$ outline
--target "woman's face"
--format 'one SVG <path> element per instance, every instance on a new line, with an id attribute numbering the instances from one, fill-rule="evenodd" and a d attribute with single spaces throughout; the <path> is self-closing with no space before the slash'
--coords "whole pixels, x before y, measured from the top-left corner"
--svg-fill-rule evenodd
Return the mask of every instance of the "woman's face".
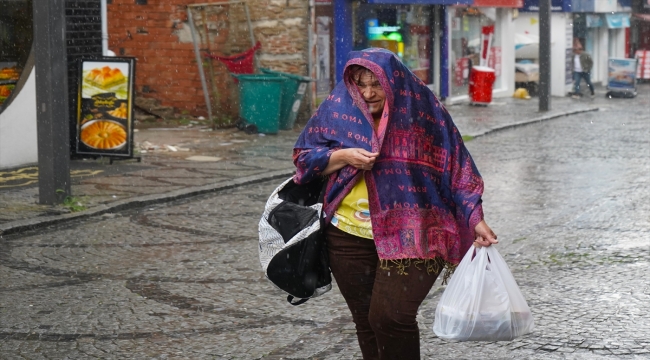
<path id="1" fill-rule="evenodd" d="M 368 106 L 370 112 L 373 116 L 376 119 L 380 118 L 383 112 L 386 96 L 386 95 L 378 80 L 370 70 L 366 69 L 362 69 L 353 74 L 353 80 L 358 87 L 363 98 Z"/>

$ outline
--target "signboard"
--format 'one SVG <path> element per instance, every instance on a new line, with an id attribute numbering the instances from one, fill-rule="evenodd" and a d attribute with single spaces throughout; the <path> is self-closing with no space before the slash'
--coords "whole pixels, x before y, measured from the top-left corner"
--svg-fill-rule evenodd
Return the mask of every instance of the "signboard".
<path id="1" fill-rule="evenodd" d="M 369 4 L 375 4 L 404 5 L 472 5 L 474 0 L 367 0 Z"/>
<path id="2" fill-rule="evenodd" d="M 608 61 L 608 83 L 607 88 L 610 90 L 635 90 L 636 74 L 636 67 L 637 59 L 620 59 L 610 58 Z"/>
<path id="3" fill-rule="evenodd" d="M 524 0 L 475 0 L 472 6 L 479 7 L 500 7 L 517 8 L 521 8 L 524 4 Z"/>
<path id="4" fill-rule="evenodd" d="M 133 115 L 135 58 L 102 58 L 90 60 L 81 60 L 78 90 L 77 125 L 76 140 L 76 153 L 80 155 L 88 155 L 114 157 L 133 157 Z"/>
<path id="5" fill-rule="evenodd" d="M 21 74 L 21 70 L 17 67 L 17 62 L 0 62 L 0 109 L 2 105 L 9 97 L 14 90 L 19 78 Z"/>
<path id="6" fill-rule="evenodd" d="M 572 12 L 572 6 L 571 0 L 551 0 L 551 12 Z M 521 11 L 539 12 L 539 0 L 524 0 L 524 5 Z"/>
<path id="7" fill-rule="evenodd" d="M 617 10 L 618 2 L 615 0 L 597 0 L 599 1 L 594 1 L 594 12 L 599 13 L 616 12 Z"/>
<path id="8" fill-rule="evenodd" d="M 615 13 L 613 14 L 605 14 L 605 17 L 608 28 L 630 28 L 630 15 L 623 13 Z"/>
<path id="9" fill-rule="evenodd" d="M 565 29 L 565 85 L 569 85 L 573 83 L 574 56 L 574 52 L 573 48 L 574 46 L 573 29 L 573 24 L 567 21 Z"/>
<path id="10" fill-rule="evenodd" d="M 489 67 L 495 70 L 495 75 L 497 78 L 501 76 L 501 72 L 502 52 L 501 47 L 492 47 L 490 53 L 490 55 L 488 61 L 488 67 Z"/>
<path id="11" fill-rule="evenodd" d="M 454 72 L 455 86 L 459 87 L 467 84 L 469 73 L 469 69 L 470 61 L 468 57 L 464 57 L 456 60 L 455 68 Z"/>
<path id="12" fill-rule="evenodd" d="M 586 17 L 586 26 L 590 28 L 601 27 L 603 26 L 603 22 L 601 16 L 597 14 L 587 14 Z"/>

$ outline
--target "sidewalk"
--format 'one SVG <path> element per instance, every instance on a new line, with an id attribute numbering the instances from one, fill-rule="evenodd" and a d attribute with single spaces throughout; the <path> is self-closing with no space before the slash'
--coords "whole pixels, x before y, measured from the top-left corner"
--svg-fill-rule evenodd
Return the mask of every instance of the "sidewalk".
<path id="1" fill-rule="evenodd" d="M 235 129 L 215 130 L 191 128 L 138 130 L 135 134 L 135 141 L 142 150 L 140 163 L 133 160 L 115 162 L 110 165 L 108 160 L 76 160 L 71 162 L 72 189 L 73 199 L 81 211 L 71 212 L 69 207 L 38 205 L 37 168 L 33 167 L 0 171 L 0 236 L 46 226 L 66 221 L 115 212 L 130 208 L 146 206 L 276 178 L 285 179 L 294 172 L 290 152 L 301 129 L 282 131 L 277 135 L 249 135 Z M 495 98 L 489 107 L 472 107 L 466 103 L 449 106 L 448 109 L 463 136 L 477 137 L 508 128 L 588 111 L 596 111 L 608 101 L 604 96 L 604 91 L 598 91 L 596 99 L 551 98 L 551 112 L 538 113 L 538 99 L 525 100 L 510 98 Z"/>

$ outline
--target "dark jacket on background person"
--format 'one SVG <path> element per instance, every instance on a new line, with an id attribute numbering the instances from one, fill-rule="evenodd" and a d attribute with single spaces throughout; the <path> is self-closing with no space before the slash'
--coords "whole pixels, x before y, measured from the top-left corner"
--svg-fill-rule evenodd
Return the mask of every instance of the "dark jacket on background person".
<path id="1" fill-rule="evenodd" d="M 589 53 L 583 51 L 579 56 L 580 64 L 583 72 L 590 73 L 593 66 L 593 62 L 592 58 Z"/>

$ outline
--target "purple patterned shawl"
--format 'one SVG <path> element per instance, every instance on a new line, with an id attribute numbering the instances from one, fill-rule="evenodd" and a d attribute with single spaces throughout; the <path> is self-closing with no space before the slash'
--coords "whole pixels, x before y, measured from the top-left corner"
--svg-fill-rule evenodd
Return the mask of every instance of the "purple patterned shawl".
<path id="1" fill-rule="evenodd" d="M 420 80 L 390 51 L 375 48 L 351 52 L 344 73 L 344 80 L 338 84 L 312 117 L 302 132 L 294 148 L 294 160 L 297 170 L 294 180 L 298 183 L 306 183 L 319 176 L 326 167 L 333 151 L 344 148 L 363 148 L 369 151 L 380 152 L 372 171 L 360 171 L 350 165 L 330 175 L 323 210 L 328 222 L 341 202 L 361 176 L 365 176 L 368 192 L 373 235 L 379 257 L 385 260 L 439 258 L 451 265 L 458 264 L 474 240 L 474 228 L 483 218 L 481 200 L 483 181 L 448 112 L 426 85 Z M 373 119 L 356 85 L 350 80 L 349 66 L 355 64 L 364 66 L 375 74 L 386 93 L 386 105 L 376 133 L 373 129 Z"/>

